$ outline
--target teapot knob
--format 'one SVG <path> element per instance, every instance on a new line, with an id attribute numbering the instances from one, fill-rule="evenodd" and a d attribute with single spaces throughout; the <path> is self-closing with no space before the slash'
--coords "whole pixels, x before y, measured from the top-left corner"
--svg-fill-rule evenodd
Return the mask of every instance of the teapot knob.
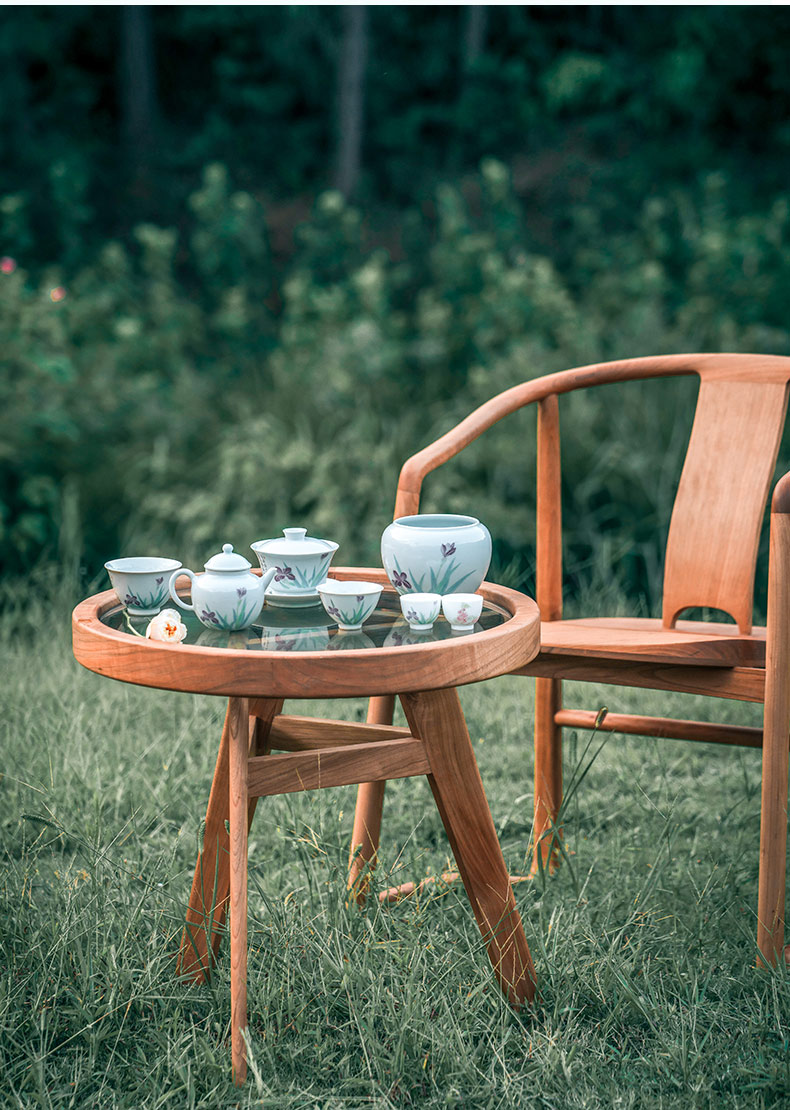
<path id="1" fill-rule="evenodd" d="M 283 533 L 287 540 L 294 542 L 299 542 L 305 539 L 307 532 L 307 528 L 283 528 Z"/>
<path id="2" fill-rule="evenodd" d="M 233 548 L 232 544 L 227 543 L 223 545 L 222 550 L 224 554 L 229 554 L 233 552 Z"/>

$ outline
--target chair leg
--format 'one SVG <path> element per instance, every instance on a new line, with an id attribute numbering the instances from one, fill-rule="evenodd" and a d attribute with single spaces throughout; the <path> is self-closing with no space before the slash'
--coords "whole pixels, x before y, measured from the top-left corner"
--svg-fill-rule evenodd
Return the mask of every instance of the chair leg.
<path id="1" fill-rule="evenodd" d="M 757 962 L 773 965 L 782 957 L 784 946 L 788 780 L 788 740 L 790 732 L 790 682 L 787 671 L 790 660 L 790 515 L 790 503 L 785 507 L 777 497 L 781 487 L 780 482 L 772 504 L 769 568 L 764 719 L 761 806 L 761 823 L 757 945 L 760 955 Z"/>
<path id="2" fill-rule="evenodd" d="M 761 816 L 757 945 L 761 957 L 758 962 L 773 966 L 782 956 L 784 945 L 788 767 L 788 713 L 777 712 L 777 706 L 769 708 L 768 692 L 766 698 L 763 744 Z"/>
<path id="3" fill-rule="evenodd" d="M 370 871 L 376 866 L 379 844 L 385 785 L 385 781 L 359 784 L 350 851 L 348 880 L 347 884 L 352 898 L 360 905 L 364 905 L 368 892 Z M 370 699 L 367 720 L 369 724 L 392 724 L 394 709 L 394 695 L 374 697 Z"/>
<path id="4" fill-rule="evenodd" d="M 536 678 L 535 684 L 534 737 L 535 759 L 534 812 L 534 850 L 531 875 L 548 868 L 551 874 L 557 869 L 560 854 L 557 841 L 562 834 L 557 824 L 562 798 L 562 728 L 555 723 L 555 716 L 561 707 L 562 688 L 560 680 Z"/>

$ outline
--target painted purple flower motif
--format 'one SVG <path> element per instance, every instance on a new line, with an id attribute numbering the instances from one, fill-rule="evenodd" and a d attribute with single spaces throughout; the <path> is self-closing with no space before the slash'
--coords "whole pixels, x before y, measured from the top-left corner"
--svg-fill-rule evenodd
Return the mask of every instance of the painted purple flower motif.
<path id="1" fill-rule="evenodd" d="M 130 605 L 138 607 L 142 607 L 139 599 L 134 595 L 130 593 L 127 593 L 124 599 L 124 604 L 128 606 Z"/>
<path id="2" fill-rule="evenodd" d="M 290 651 L 295 647 L 296 641 L 295 639 L 286 639 L 280 634 L 275 635 L 275 642 L 279 650 Z"/>
<path id="3" fill-rule="evenodd" d="M 456 553 L 456 546 L 454 542 L 449 544 L 442 544 L 441 549 L 442 557 L 446 558 Z"/>
<path id="4" fill-rule="evenodd" d="M 320 559 L 323 560 L 329 558 L 331 552 L 327 551 L 328 552 L 325 552 L 320 555 Z"/>
<path id="5" fill-rule="evenodd" d="M 409 590 L 413 589 L 405 572 L 393 571 L 393 583 L 397 589 L 404 588 Z"/>
<path id="6" fill-rule="evenodd" d="M 356 595 L 356 601 L 361 603 L 364 599 L 364 595 Z"/>
<path id="7" fill-rule="evenodd" d="M 340 619 L 341 615 L 339 609 L 335 606 L 328 606 L 327 609 L 328 613 L 337 619 Z"/>
<path id="8" fill-rule="evenodd" d="M 214 611 L 203 610 L 201 615 L 202 621 L 209 621 L 219 626 L 219 620 Z"/>
<path id="9" fill-rule="evenodd" d="M 278 583 L 284 580 L 295 581 L 295 577 L 290 567 L 285 565 L 282 567 L 276 566 L 275 569 L 276 573 L 275 574 L 274 581 Z"/>
<path id="10" fill-rule="evenodd" d="M 418 622 L 420 618 L 418 613 L 412 609 L 409 609 L 406 614 L 406 619 L 411 622 Z"/>
<path id="11" fill-rule="evenodd" d="M 247 589 L 243 587 L 235 589 L 239 598 L 246 597 Z"/>
<path id="12" fill-rule="evenodd" d="M 161 586 L 165 578 L 161 577 L 157 577 L 155 581 L 156 581 L 156 585 Z"/>
<path id="13" fill-rule="evenodd" d="M 392 634 L 392 642 L 397 646 L 401 646 L 403 643 L 403 637 L 400 633 L 394 632 Z"/>

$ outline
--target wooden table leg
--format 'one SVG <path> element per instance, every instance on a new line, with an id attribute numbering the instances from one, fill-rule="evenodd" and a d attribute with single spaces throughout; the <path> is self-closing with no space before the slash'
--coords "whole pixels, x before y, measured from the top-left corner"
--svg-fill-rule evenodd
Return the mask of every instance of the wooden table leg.
<path id="1" fill-rule="evenodd" d="M 446 690 L 400 695 L 412 734 L 423 740 L 432 771 L 428 779 L 497 979 L 511 1004 L 517 1008 L 525 1001 L 532 1002 L 536 985 L 534 968 L 502 854 L 456 690 Z"/>
<path id="2" fill-rule="evenodd" d="M 379 845 L 384 793 L 386 783 L 382 781 L 359 784 L 358 790 L 349 861 L 348 888 L 353 899 L 360 905 L 364 905 L 368 892 L 370 871 L 375 868 Z M 368 724 L 392 724 L 394 708 L 394 695 L 371 697 L 369 704 L 367 719 Z"/>
<path id="3" fill-rule="evenodd" d="M 202 848 L 197 859 L 182 938 L 177 969 L 178 973 L 199 983 L 209 977 L 221 940 L 229 893 L 229 841 L 226 824 L 229 818 L 229 702 L 207 808 Z M 256 743 L 258 750 L 262 750 L 273 720 L 282 711 L 282 699 L 265 699 L 254 702 L 255 717 L 249 743 Z M 248 827 L 252 820 L 258 799 L 252 798 L 248 805 Z"/>
<path id="4" fill-rule="evenodd" d="M 228 711 L 229 731 L 229 828 L 231 991 L 231 1026 L 233 1078 L 236 1085 L 242 1085 L 246 1079 L 247 1061 L 243 1033 L 247 1027 L 247 881 L 248 813 L 249 706 L 246 699 L 231 698 Z"/>

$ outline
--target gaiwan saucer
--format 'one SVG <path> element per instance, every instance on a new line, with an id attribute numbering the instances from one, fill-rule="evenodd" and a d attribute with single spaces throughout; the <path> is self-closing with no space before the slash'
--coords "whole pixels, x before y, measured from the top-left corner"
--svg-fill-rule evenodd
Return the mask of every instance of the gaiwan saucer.
<path id="1" fill-rule="evenodd" d="M 266 592 L 266 603 L 276 607 L 289 608 L 302 608 L 321 604 L 317 590 L 301 591 L 290 590 L 286 591 L 280 591 L 270 587 Z"/>

